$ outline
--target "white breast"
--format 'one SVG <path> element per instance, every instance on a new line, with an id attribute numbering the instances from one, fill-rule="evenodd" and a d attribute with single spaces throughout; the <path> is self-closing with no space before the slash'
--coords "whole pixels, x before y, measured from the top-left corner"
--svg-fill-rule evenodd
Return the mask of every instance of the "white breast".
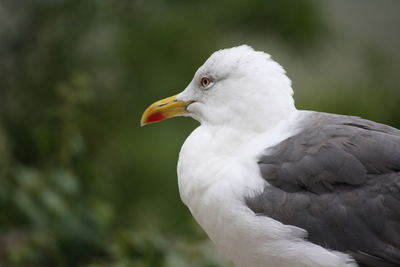
<path id="1" fill-rule="evenodd" d="M 260 176 L 256 158 L 261 151 L 257 151 L 256 147 L 268 147 L 281 141 L 289 135 L 289 131 L 284 127 L 276 129 L 277 133 L 271 133 L 267 136 L 257 134 L 250 136 L 237 135 L 229 129 L 218 129 L 218 131 L 208 127 L 200 126 L 186 140 L 181 150 L 178 165 L 178 180 L 180 193 L 182 200 L 189 208 L 194 217 L 218 248 L 222 252 L 238 266 L 247 267 L 281 267 L 293 266 L 304 267 L 322 266 L 326 267 L 357 266 L 354 262 L 349 263 L 349 257 L 344 254 L 327 250 L 304 240 L 306 236 L 305 230 L 292 226 L 284 225 L 279 222 L 264 216 L 256 216 L 245 204 L 244 200 L 247 195 L 262 191 L 266 184 L 264 179 Z"/>

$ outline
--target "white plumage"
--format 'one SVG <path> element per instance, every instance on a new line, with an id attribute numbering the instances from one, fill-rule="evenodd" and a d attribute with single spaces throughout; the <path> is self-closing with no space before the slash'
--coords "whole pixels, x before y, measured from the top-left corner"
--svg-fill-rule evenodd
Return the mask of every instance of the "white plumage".
<path id="1" fill-rule="evenodd" d="M 180 152 L 178 166 L 178 180 L 181 197 L 195 218 L 220 250 L 238 266 L 253 267 L 323 266 L 328 267 L 347 266 L 348 256 L 337 252 L 333 252 L 303 240 L 306 235 L 305 230 L 292 226 L 284 225 L 270 218 L 257 216 L 244 204 L 244 197 L 263 190 L 266 182 L 260 175 L 256 157 L 263 149 L 274 145 L 294 134 L 293 126 L 302 114 L 294 106 L 291 84 L 282 67 L 270 58 L 268 54 L 254 51 L 248 45 L 217 51 L 199 68 L 190 84 L 176 99 L 186 101 L 198 100 L 188 107 L 189 115 L 202 123 L 187 139 Z M 214 77 L 214 88 L 207 89 L 206 95 L 198 85 L 199 78 L 208 75 Z"/>
<path id="2" fill-rule="evenodd" d="M 239 267 L 343 267 L 358 266 L 355 260 L 363 266 L 399 266 L 400 262 L 399 222 L 400 214 L 400 131 L 387 126 L 353 117 L 306 111 L 300 111 L 295 108 L 291 83 L 283 68 L 266 53 L 254 51 L 250 46 L 240 46 L 215 52 L 197 71 L 192 81 L 182 93 L 155 103 L 146 110 L 142 118 L 142 125 L 177 116 L 189 116 L 199 121 L 201 125 L 191 133 L 181 148 L 178 165 L 178 180 L 181 199 L 189 208 L 194 217 L 219 249 Z M 359 209 L 360 200 L 364 207 Z"/>

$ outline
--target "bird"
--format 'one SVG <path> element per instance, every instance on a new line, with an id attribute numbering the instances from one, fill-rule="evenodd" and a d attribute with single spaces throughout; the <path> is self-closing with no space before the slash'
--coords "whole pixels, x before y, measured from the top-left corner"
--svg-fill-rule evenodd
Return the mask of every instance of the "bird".
<path id="1" fill-rule="evenodd" d="M 145 110 L 141 119 L 142 126 L 178 116 L 191 117 L 200 123 L 186 139 L 179 153 L 177 172 L 180 197 L 195 219 L 222 254 L 239 267 L 370 267 L 374 266 L 387 267 L 400 266 L 400 129 L 357 117 L 297 109 L 294 103 L 292 84 L 283 67 L 266 52 L 256 51 L 247 44 L 215 51 L 196 72 L 192 80 L 182 92 L 154 103 Z"/>

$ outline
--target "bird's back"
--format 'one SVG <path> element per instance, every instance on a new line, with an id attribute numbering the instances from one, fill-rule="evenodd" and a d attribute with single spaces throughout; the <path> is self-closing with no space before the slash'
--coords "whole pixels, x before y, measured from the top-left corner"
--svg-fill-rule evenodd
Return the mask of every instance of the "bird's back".
<path id="1" fill-rule="evenodd" d="M 400 131 L 394 128 L 355 117 L 344 116 L 322 113 L 309 113 L 302 122 L 303 127 L 298 133 L 266 151 L 260 156 L 259 164 L 262 175 L 271 186 L 267 186 L 261 194 L 247 198 L 247 203 L 254 212 L 271 217 L 285 224 L 298 226 L 308 231 L 308 240 L 327 248 L 351 254 L 361 266 L 400 266 Z"/>

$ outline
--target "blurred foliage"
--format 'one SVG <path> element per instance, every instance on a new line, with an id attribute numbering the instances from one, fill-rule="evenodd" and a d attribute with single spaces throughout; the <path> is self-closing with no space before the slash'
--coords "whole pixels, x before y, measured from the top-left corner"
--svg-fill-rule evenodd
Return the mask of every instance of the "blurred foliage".
<path id="1" fill-rule="evenodd" d="M 329 32 L 318 4 L 311 0 L 286 1 L 237 0 L 233 1 L 133 0 L 105 1 L 55 0 L 0 0 L 0 151 L 0 266 L 177 266 L 228 266 L 216 254 L 179 199 L 176 183 L 175 168 L 180 145 L 196 123 L 186 120 L 177 121 L 143 129 L 138 126 L 141 113 L 148 104 L 161 97 L 175 93 L 184 88 L 195 70 L 211 52 L 226 45 L 228 39 L 237 39 L 230 46 L 246 43 L 243 36 L 272 36 L 289 50 L 302 51 L 315 47 Z M 386 70 L 373 70 L 383 74 L 368 81 L 367 87 L 384 86 Z M 392 120 L 398 119 L 399 109 L 396 101 L 392 113 L 380 110 L 380 119 L 389 114 Z M 369 65 L 379 69 L 379 57 L 371 56 Z M 374 98 L 370 98 L 368 106 L 374 106 Z M 354 102 L 344 106 L 354 107 Z"/>

